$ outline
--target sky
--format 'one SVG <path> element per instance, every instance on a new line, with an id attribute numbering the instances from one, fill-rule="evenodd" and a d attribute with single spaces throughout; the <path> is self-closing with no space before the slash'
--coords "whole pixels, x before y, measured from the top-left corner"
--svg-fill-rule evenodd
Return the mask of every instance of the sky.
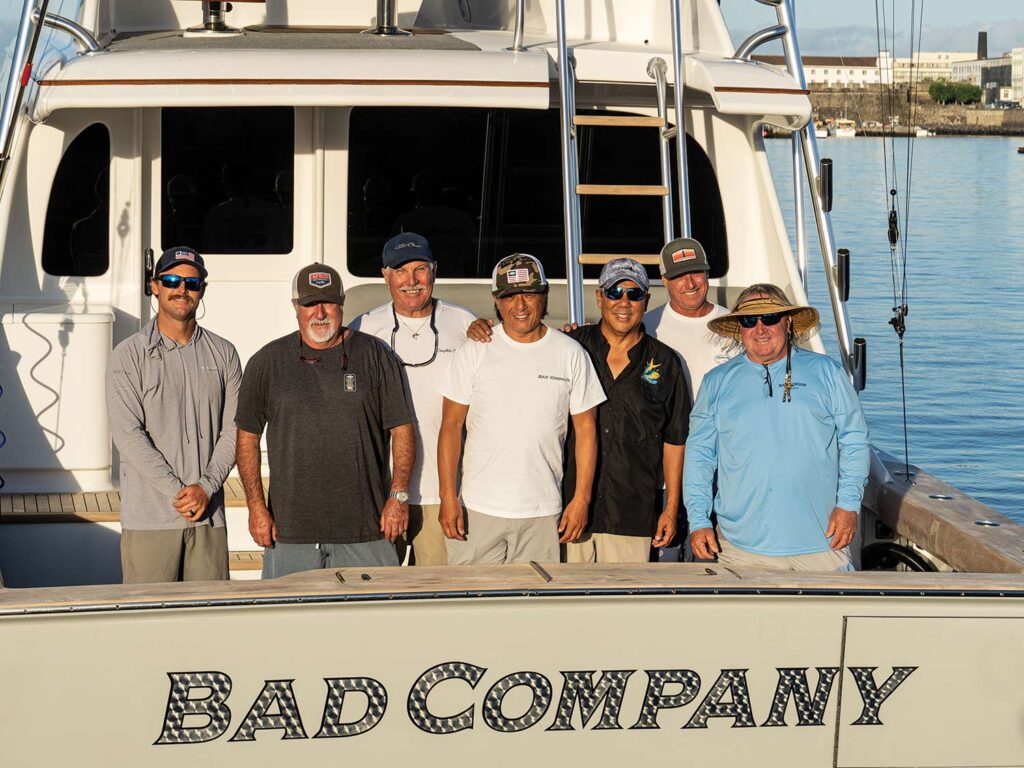
<path id="1" fill-rule="evenodd" d="M 920 49 L 927 51 L 977 51 L 977 31 L 987 30 L 989 55 L 995 56 L 1015 47 L 1024 47 L 1024 0 L 851 0 L 795 0 L 801 52 L 805 55 L 877 55 L 876 10 L 884 7 L 891 42 L 894 16 L 896 37 L 895 56 L 906 56 L 909 52 L 909 34 L 912 2 L 920 15 L 923 7 L 923 24 Z M 752 31 L 775 23 L 774 9 L 751 0 L 720 0 L 733 40 L 737 44 Z M 781 52 L 781 45 L 776 43 L 762 48 L 765 53 Z"/>

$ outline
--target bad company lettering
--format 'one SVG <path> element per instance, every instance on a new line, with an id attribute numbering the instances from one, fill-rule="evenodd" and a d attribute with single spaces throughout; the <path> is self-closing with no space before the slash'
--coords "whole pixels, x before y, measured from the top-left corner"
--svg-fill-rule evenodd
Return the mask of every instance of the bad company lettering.
<path id="1" fill-rule="evenodd" d="M 495 732 L 513 733 L 529 730 L 544 720 L 555 698 L 551 679 L 536 671 L 520 671 L 500 677 L 481 695 L 477 690 L 488 669 L 465 662 L 452 661 L 429 668 L 413 682 L 408 694 L 406 712 L 409 722 L 426 733 L 441 735 L 479 728 L 478 707 L 484 725 Z M 233 688 L 232 678 L 220 671 L 169 672 L 170 690 L 157 745 L 214 742 L 231 728 L 232 711 L 227 702 Z M 638 670 L 561 671 L 561 684 L 553 719 L 545 731 L 622 730 L 621 712 L 627 684 Z M 370 677 L 325 678 L 327 693 L 315 739 L 353 737 L 370 731 L 384 719 L 389 695 L 383 683 Z M 840 667 L 816 667 L 817 682 L 812 696 L 806 667 L 776 668 L 778 679 L 767 717 L 759 727 L 788 727 L 786 714 L 792 700 L 798 726 L 824 726 L 826 708 Z M 277 731 L 281 740 L 308 739 L 292 679 L 266 680 L 228 742 L 254 742 L 259 731 Z M 706 729 L 711 718 L 731 720 L 733 729 L 757 727 L 747 682 L 748 669 L 722 669 L 681 728 L 685 730 Z M 659 730 L 659 712 L 685 707 L 698 699 L 702 683 L 700 675 L 691 669 L 645 670 L 646 690 L 636 720 L 628 730 Z M 862 713 L 852 725 L 883 726 L 880 714 L 882 706 L 918 667 L 896 667 L 880 685 L 876 682 L 875 667 L 848 667 L 862 702 Z M 431 692 L 440 685 L 464 685 L 466 707 L 454 713 L 433 711 L 430 704 Z M 511 717 L 502 706 L 507 695 L 516 688 L 524 688 L 530 703 L 522 713 Z M 358 694 L 357 705 L 342 719 L 345 697 Z"/>

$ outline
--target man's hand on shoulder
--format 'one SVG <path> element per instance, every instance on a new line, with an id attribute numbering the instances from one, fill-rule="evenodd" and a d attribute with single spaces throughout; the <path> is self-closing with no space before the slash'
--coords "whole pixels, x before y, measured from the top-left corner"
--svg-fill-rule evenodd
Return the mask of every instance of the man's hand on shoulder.
<path id="1" fill-rule="evenodd" d="M 558 532 L 562 534 L 559 543 L 574 542 L 582 535 L 587 526 L 589 501 L 581 501 L 574 496 L 563 512 L 558 527 Z"/>
<path id="2" fill-rule="evenodd" d="M 266 506 L 261 503 L 249 506 L 249 531 L 255 543 L 263 547 L 272 547 L 278 536 L 277 528 L 272 516 Z"/>
<path id="3" fill-rule="evenodd" d="M 467 329 L 466 335 L 470 340 L 482 343 L 490 343 L 493 333 L 494 320 L 479 318 L 471 323 Z"/>
<path id="4" fill-rule="evenodd" d="M 184 517 L 187 522 L 194 522 L 202 517 L 209 503 L 209 497 L 199 484 L 191 484 L 181 489 L 174 498 L 173 505 L 176 511 Z"/>
<path id="5" fill-rule="evenodd" d="M 693 531 L 690 535 L 691 548 L 695 558 L 703 560 L 713 560 L 720 551 L 720 548 L 716 540 L 713 528 L 704 528 Z"/>
<path id="6" fill-rule="evenodd" d="M 567 323 L 563 325 L 562 331 L 567 334 L 578 329 L 580 327 L 578 323 L 573 322 Z"/>
<path id="7" fill-rule="evenodd" d="M 408 503 L 402 503 L 390 495 L 380 515 L 380 529 L 387 540 L 393 543 L 401 536 L 406 533 L 408 527 L 409 513 Z"/>
<path id="8" fill-rule="evenodd" d="M 832 511 L 825 537 L 831 539 L 831 549 L 835 550 L 844 548 L 852 542 L 857 526 L 857 513 L 837 507 Z"/>

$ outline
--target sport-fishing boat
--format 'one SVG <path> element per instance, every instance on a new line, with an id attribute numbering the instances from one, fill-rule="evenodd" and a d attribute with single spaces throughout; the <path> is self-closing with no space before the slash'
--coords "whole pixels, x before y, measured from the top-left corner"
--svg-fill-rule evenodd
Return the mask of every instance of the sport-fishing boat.
<path id="1" fill-rule="evenodd" d="M 117 469 L 103 406 L 104 371 L 111 349 L 153 317 L 146 289 L 155 251 L 187 242 L 206 256 L 211 288 L 202 324 L 234 342 L 243 358 L 294 327 L 287 296 L 294 271 L 316 259 L 344 275 L 348 317 L 385 302 L 378 251 L 397 220 L 428 235 L 442 259 L 437 295 L 488 315 L 490 267 L 504 254 L 522 249 L 540 257 L 552 276 L 551 324 L 596 316 L 585 289 L 611 254 L 628 254 L 653 267 L 662 244 L 681 234 L 699 238 L 710 257 L 713 300 L 728 306 L 746 285 L 772 281 L 806 304 L 808 245 L 802 225 L 791 248 L 784 222 L 813 209 L 840 359 L 859 389 L 866 384 L 866 349 L 848 319 L 849 259 L 832 234 L 830 164 L 820 158 L 790 0 L 757 0 L 776 9 L 777 22 L 735 45 L 715 0 L 274 0 L 227 3 L 192 0 L 26 0 L 9 49 L 0 130 L 0 431 L 0 565 L 7 587 L 0 589 L 0 763 L 6 766 L 325 764 L 519 765 L 569 759 L 588 765 L 917 766 L 1024 765 L 1024 529 L 917 467 L 875 450 L 855 553 L 866 570 L 853 574 L 771 573 L 700 564 L 339 569 L 256 582 L 260 554 L 249 540 L 240 485 L 228 481 L 233 582 L 120 586 Z M 775 193 L 760 128 L 766 125 L 791 133 L 795 193 L 786 213 Z M 753 52 L 772 39 L 783 41 L 785 69 L 754 62 Z"/>

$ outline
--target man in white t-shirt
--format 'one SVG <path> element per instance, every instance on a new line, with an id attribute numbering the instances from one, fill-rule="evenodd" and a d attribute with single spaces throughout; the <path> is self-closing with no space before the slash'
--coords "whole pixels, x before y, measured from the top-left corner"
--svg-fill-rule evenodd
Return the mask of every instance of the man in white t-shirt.
<path id="1" fill-rule="evenodd" d="M 705 251 L 699 242 L 691 238 L 677 238 L 664 246 L 661 252 L 661 275 L 669 297 L 669 302 L 647 312 L 644 317 L 644 327 L 649 334 L 676 351 L 680 356 L 692 404 L 706 373 L 729 359 L 729 342 L 709 330 L 707 324 L 710 320 L 728 313 L 728 309 L 707 300 L 709 288 L 708 275 L 710 268 Z M 685 561 L 694 560 L 688 543 L 685 508 L 680 508 L 679 530 Z M 670 555 L 669 560 L 679 556 Z"/>
<path id="2" fill-rule="evenodd" d="M 449 564 L 537 562 L 558 562 L 559 544 L 576 540 L 585 529 L 597 456 L 596 406 L 606 399 L 588 354 L 577 342 L 545 325 L 548 285 L 541 262 L 526 254 L 514 254 L 499 261 L 492 274 L 492 292 L 501 326 L 495 329 L 492 344 L 464 344 L 457 352 L 439 391 L 444 396 L 443 417 L 438 446 L 438 462 L 441 502 L 440 523 L 447 538 Z M 570 416 L 575 433 L 576 484 L 570 502 L 562 509 L 563 450 Z M 458 493 L 457 477 L 460 455 L 462 459 L 461 504 Z M 467 435 L 463 454 L 462 435 L 464 426 Z"/>
<path id="3" fill-rule="evenodd" d="M 392 238 L 384 245 L 382 274 L 391 296 L 391 301 L 356 318 L 349 328 L 375 336 L 388 344 L 402 363 L 408 381 L 418 427 L 416 460 L 408 488 L 409 516 L 408 540 L 412 543 L 412 561 L 417 565 L 447 565 L 445 539 L 438 520 L 440 505 L 437 469 L 437 439 L 442 417 L 442 398 L 438 393 L 438 387 L 456 351 L 466 340 L 466 329 L 475 317 L 467 309 L 432 298 L 437 265 L 428 241 L 416 233 L 402 233 Z"/>
<path id="4" fill-rule="evenodd" d="M 698 241 L 690 238 L 678 238 L 665 245 L 661 253 L 661 275 L 670 299 L 667 303 L 647 312 L 644 317 L 644 327 L 648 333 L 680 354 L 692 404 L 705 374 L 711 369 L 728 360 L 728 343 L 709 331 L 707 322 L 728 312 L 727 308 L 707 301 L 709 264 L 704 250 Z"/>

